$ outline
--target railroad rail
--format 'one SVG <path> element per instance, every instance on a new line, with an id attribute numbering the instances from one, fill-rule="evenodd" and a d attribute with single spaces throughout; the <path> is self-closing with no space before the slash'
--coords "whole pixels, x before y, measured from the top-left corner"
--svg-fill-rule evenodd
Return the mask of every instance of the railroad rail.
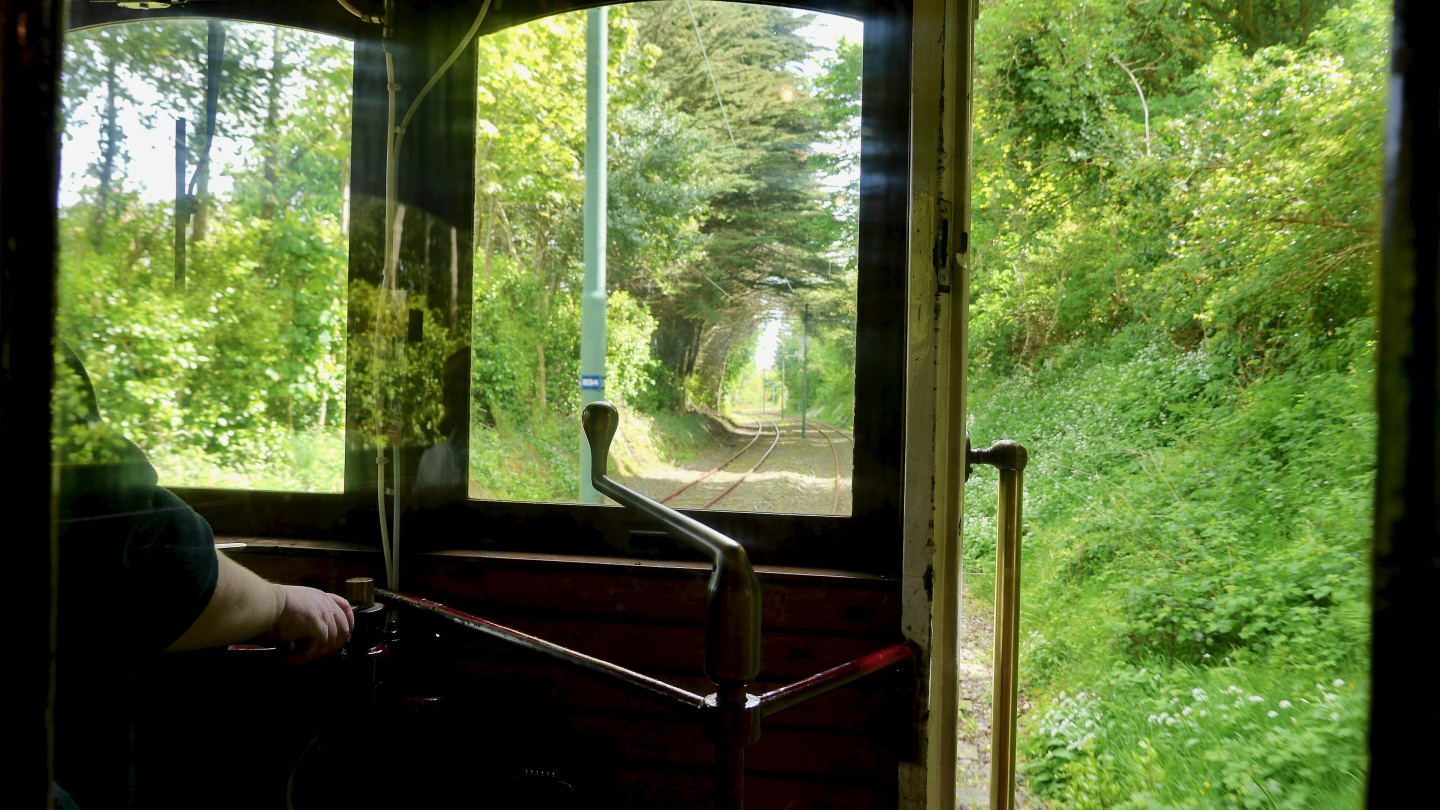
<path id="1" fill-rule="evenodd" d="M 706 481 L 731 466 L 752 448 L 766 432 L 767 422 L 773 432 L 772 442 L 760 459 L 721 492 L 702 505 L 689 508 L 706 509 L 713 508 L 731 495 L 768 461 L 779 445 L 786 428 L 794 426 L 787 423 L 794 421 L 792 417 L 781 417 L 777 420 L 759 418 L 751 416 L 755 421 L 755 432 L 744 446 L 728 458 L 659 499 L 659 503 L 669 505 L 696 486 Z M 843 490 L 843 483 L 837 438 L 854 443 L 853 435 L 837 426 L 809 418 L 808 425 L 826 439 L 832 458 L 832 472 L 834 494 L 828 514 L 835 515 L 840 513 Z"/>
<path id="2" fill-rule="evenodd" d="M 714 506 L 727 497 L 750 477 L 769 457 L 778 445 L 781 434 L 781 430 L 777 422 L 770 420 L 770 424 L 775 431 L 775 435 L 771 445 L 757 463 L 744 473 L 738 480 L 734 482 L 722 492 L 705 504 L 702 508 L 708 509 Z"/>
<path id="3" fill-rule="evenodd" d="M 732 463 L 752 447 L 763 433 L 763 425 L 760 419 L 756 419 L 756 433 L 745 446 L 725 461 L 681 487 L 659 499 L 659 503 L 667 504 L 692 487 L 706 480 Z"/>

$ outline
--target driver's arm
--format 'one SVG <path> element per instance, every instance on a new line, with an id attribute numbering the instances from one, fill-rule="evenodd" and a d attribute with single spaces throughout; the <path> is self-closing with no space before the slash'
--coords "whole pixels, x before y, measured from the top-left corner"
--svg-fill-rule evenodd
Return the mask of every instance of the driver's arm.
<path id="1" fill-rule="evenodd" d="M 281 641 L 301 642 L 291 660 L 297 662 L 311 661 L 332 653 L 348 640 L 354 626 L 354 616 L 348 602 L 341 597 L 311 588 L 270 583 L 227 557 L 218 554 L 218 577 L 213 595 L 199 616 L 179 638 L 167 647 L 166 651 L 188 651 L 241 642 L 261 636 Z"/>

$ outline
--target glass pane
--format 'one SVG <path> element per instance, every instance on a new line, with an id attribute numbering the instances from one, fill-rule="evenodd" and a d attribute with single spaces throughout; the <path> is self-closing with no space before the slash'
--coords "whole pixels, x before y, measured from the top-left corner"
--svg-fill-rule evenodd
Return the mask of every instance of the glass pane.
<path id="1" fill-rule="evenodd" d="M 64 136 L 60 198 L 61 250 L 57 331 L 80 358 L 94 384 L 100 416 L 145 451 L 164 485 L 339 492 L 343 474 L 348 162 L 350 145 L 352 47 L 341 39 L 289 29 L 246 24 L 167 21 L 127 24 L 67 34 L 64 67 Z M 183 252 L 176 247 L 177 174 L 195 200 L 184 220 Z M 207 154 L 207 85 L 216 95 L 213 135 Z M 224 35 L 222 70 L 210 72 L 208 51 Z M 178 119 L 184 119 L 183 170 L 177 165 Z M 182 256 L 184 284 L 176 281 Z"/>
<path id="2" fill-rule="evenodd" d="M 853 416 L 861 23 L 848 18 L 760 5 L 712 2 L 653 2 L 608 8 L 607 110 L 587 109 L 587 11 L 562 14 L 494 34 L 480 41 L 479 135 L 469 491 L 473 498 L 573 502 L 581 499 L 578 413 L 587 401 L 609 399 L 623 411 L 619 436 L 612 447 L 611 474 L 635 489 L 680 508 L 849 515 Z M 586 295 L 587 131 L 605 125 L 607 209 L 604 244 L 604 297 Z M 604 334 L 582 327 L 586 300 L 603 303 Z M 581 367 L 586 345 L 603 346 L 604 367 Z"/>

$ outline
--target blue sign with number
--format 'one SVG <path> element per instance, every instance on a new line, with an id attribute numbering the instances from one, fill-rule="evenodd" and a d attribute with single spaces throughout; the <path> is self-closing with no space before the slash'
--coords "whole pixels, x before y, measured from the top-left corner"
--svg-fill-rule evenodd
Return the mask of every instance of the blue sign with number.
<path id="1" fill-rule="evenodd" d="M 603 375 L 581 375 L 580 386 L 580 390 L 603 390 Z"/>

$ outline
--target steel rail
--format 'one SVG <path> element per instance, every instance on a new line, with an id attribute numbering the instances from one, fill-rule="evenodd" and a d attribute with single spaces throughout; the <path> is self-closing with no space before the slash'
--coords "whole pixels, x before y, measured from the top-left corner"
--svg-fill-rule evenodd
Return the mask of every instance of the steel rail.
<path id="1" fill-rule="evenodd" d="M 919 649 L 911 642 L 904 642 L 878 651 L 761 695 L 759 699 L 761 715 L 767 717 L 854 681 L 900 663 L 919 659 Z"/>
<path id="2" fill-rule="evenodd" d="M 727 497 L 744 482 L 765 462 L 777 446 L 781 433 L 780 425 L 771 419 L 771 425 L 775 432 L 775 438 L 770 447 L 756 464 L 722 492 L 700 508 L 709 509 Z"/>
<path id="3" fill-rule="evenodd" d="M 841 495 L 841 485 L 840 470 L 838 458 L 838 449 L 834 440 L 828 432 L 823 428 L 816 426 L 815 428 L 827 441 L 831 450 L 834 464 L 834 475 L 835 489 L 834 498 L 830 514 L 834 515 L 838 513 Z M 833 431 L 838 432 L 838 428 L 826 425 Z M 811 425 L 817 425 L 814 420 L 810 420 Z"/>
<path id="4" fill-rule="evenodd" d="M 810 424 L 818 424 L 824 428 L 828 428 L 837 432 L 847 440 L 853 444 L 854 440 L 853 435 L 838 427 L 812 418 L 808 420 Z"/>
<path id="5" fill-rule="evenodd" d="M 739 451 L 733 455 L 729 459 L 659 500 L 660 504 L 667 504 L 691 487 L 706 480 L 733 462 L 749 449 L 759 438 L 763 433 L 763 424 L 760 419 L 756 419 L 756 432 L 749 442 Z"/>
<path id="6" fill-rule="evenodd" d="M 461 611 L 431 600 L 378 587 L 374 593 L 391 604 L 400 605 L 432 614 L 460 627 L 473 631 L 497 641 L 550 657 L 563 665 L 586 673 L 613 684 L 677 708 L 699 711 L 705 707 L 705 698 L 664 682 Z"/>

